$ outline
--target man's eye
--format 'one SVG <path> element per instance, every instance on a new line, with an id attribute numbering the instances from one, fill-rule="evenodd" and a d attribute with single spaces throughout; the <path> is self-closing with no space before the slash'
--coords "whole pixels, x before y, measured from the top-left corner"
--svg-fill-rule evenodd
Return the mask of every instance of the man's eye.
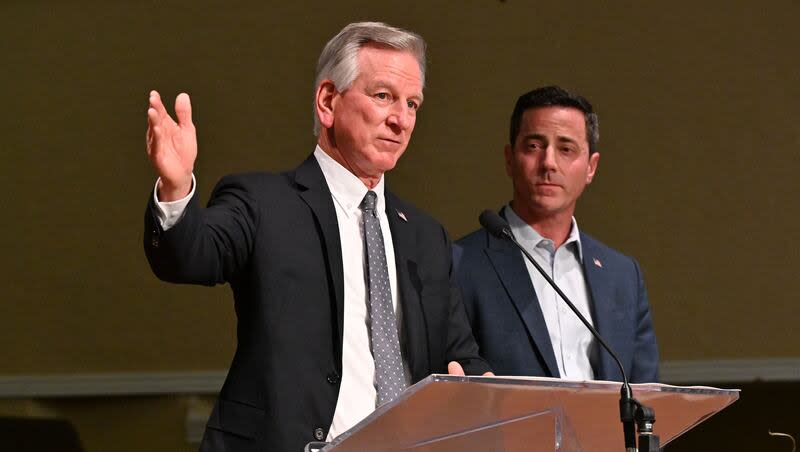
<path id="1" fill-rule="evenodd" d="M 417 109 L 418 111 L 419 106 L 416 102 L 412 101 L 408 101 L 407 104 L 409 108 L 416 111 Z"/>
<path id="2" fill-rule="evenodd" d="M 380 92 L 375 95 L 375 97 L 381 100 L 388 100 L 389 98 L 389 94 L 385 92 Z"/>

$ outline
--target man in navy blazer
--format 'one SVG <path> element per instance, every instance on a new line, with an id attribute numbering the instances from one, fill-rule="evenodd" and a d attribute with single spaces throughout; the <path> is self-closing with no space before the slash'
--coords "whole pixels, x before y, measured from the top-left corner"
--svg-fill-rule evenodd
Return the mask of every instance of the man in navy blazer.
<path id="1" fill-rule="evenodd" d="M 519 97 L 511 118 L 509 144 L 505 146 L 505 167 L 513 186 L 513 200 L 499 212 L 508 222 L 515 237 L 555 281 L 616 352 L 631 382 L 653 382 L 658 380 L 658 350 L 645 287 L 639 266 L 635 260 L 610 248 L 579 230 L 574 215 L 577 200 L 594 176 L 600 157 L 596 147 L 599 137 L 597 117 L 588 101 L 559 87 L 538 88 Z M 458 241 L 454 247 L 456 276 L 480 352 L 497 375 L 527 375 L 578 379 L 621 380 L 620 371 L 609 354 L 603 350 L 574 314 L 510 241 L 494 237 L 485 230 L 478 230 Z"/>

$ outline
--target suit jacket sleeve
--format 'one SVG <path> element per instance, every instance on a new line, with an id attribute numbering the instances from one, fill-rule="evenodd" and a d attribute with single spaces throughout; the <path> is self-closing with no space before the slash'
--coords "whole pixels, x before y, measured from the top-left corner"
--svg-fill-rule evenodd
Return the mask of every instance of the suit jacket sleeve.
<path id="1" fill-rule="evenodd" d="M 445 238 L 447 242 L 447 254 L 450 265 L 450 308 L 448 335 L 448 361 L 459 361 L 467 375 L 481 375 L 492 370 L 487 362 L 479 356 L 479 349 L 473 334 L 471 326 L 466 313 L 460 290 L 456 282 L 455 277 L 452 256 L 452 245 L 445 232 Z"/>
<path id="2" fill-rule="evenodd" d="M 147 258 L 153 271 L 160 279 L 171 282 L 211 285 L 227 282 L 247 263 L 253 246 L 254 236 L 258 221 L 258 211 L 245 178 L 241 176 L 227 176 L 218 183 L 206 208 L 200 208 L 196 195 L 191 199 L 182 219 L 167 231 L 162 229 L 156 215 L 156 208 L 151 195 L 145 215 L 145 226 L 144 247 Z"/>
<path id="3" fill-rule="evenodd" d="M 659 355 L 655 333 L 646 290 L 641 270 L 638 264 L 634 259 L 634 266 L 638 283 L 635 342 L 631 373 L 629 377 L 631 382 L 657 382 L 659 377 L 658 367 Z"/>

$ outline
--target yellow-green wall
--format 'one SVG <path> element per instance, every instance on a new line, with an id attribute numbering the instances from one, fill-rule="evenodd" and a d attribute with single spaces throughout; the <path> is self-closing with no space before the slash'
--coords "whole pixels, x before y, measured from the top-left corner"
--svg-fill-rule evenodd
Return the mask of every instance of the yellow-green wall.
<path id="1" fill-rule="evenodd" d="M 234 345 L 234 318 L 229 290 L 167 285 L 152 277 L 141 250 L 143 209 L 155 178 L 143 152 L 147 91 L 156 88 L 171 100 L 180 90 L 191 93 L 201 149 L 196 168 L 199 195 L 205 200 L 217 178 L 229 172 L 258 169 L 279 170 L 292 167 L 313 149 L 310 106 L 315 60 L 324 42 L 345 24 L 357 20 L 382 20 L 420 32 L 429 43 L 429 68 L 425 101 L 409 151 L 388 179 L 393 190 L 435 215 L 456 238 L 477 227 L 477 213 L 508 201 L 511 191 L 501 163 L 509 113 L 518 94 L 542 84 L 559 84 L 588 96 L 600 115 L 602 156 L 598 174 L 578 209 L 580 228 L 638 259 L 644 268 L 663 359 L 798 357 L 800 344 L 795 328 L 798 205 L 796 173 L 800 165 L 800 62 L 797 57 L 800 3 L 794 0 L 685 2 L 425 1 L 396 3 L 355 0 L 332 2 L 102 1 L 39 1 L 0 3 L 0 39 L 3 48 L 0 75 L 0 186 L 2 190 L 2 295 L 0 375 L 204 370 L 227 368 Z M 166 401 L 162 414 L 177 412 L 174 401 Z"/>

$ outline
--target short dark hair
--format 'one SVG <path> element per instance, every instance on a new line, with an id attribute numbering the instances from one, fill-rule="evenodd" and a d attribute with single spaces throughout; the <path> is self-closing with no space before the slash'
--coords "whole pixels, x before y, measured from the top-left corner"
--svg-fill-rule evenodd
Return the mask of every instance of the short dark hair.
<path id="1" fill-rule="evenodd" d="M 517 101 L 510 120 L 510 143 L 513 148 L 521 127 L 522 117 L 525 111 L 536 108 L 552 106 L 574 108 L 580 111 L 584 114 L 587 141 L 590 155 L 597 151 L 597 144 L 599 140 L 599 127 L 597 115 L 593 111 L 592 105 L 584 97 L 572 93 L 558 86 L 547 86 L 530 91 L 520 96 Z"/>

